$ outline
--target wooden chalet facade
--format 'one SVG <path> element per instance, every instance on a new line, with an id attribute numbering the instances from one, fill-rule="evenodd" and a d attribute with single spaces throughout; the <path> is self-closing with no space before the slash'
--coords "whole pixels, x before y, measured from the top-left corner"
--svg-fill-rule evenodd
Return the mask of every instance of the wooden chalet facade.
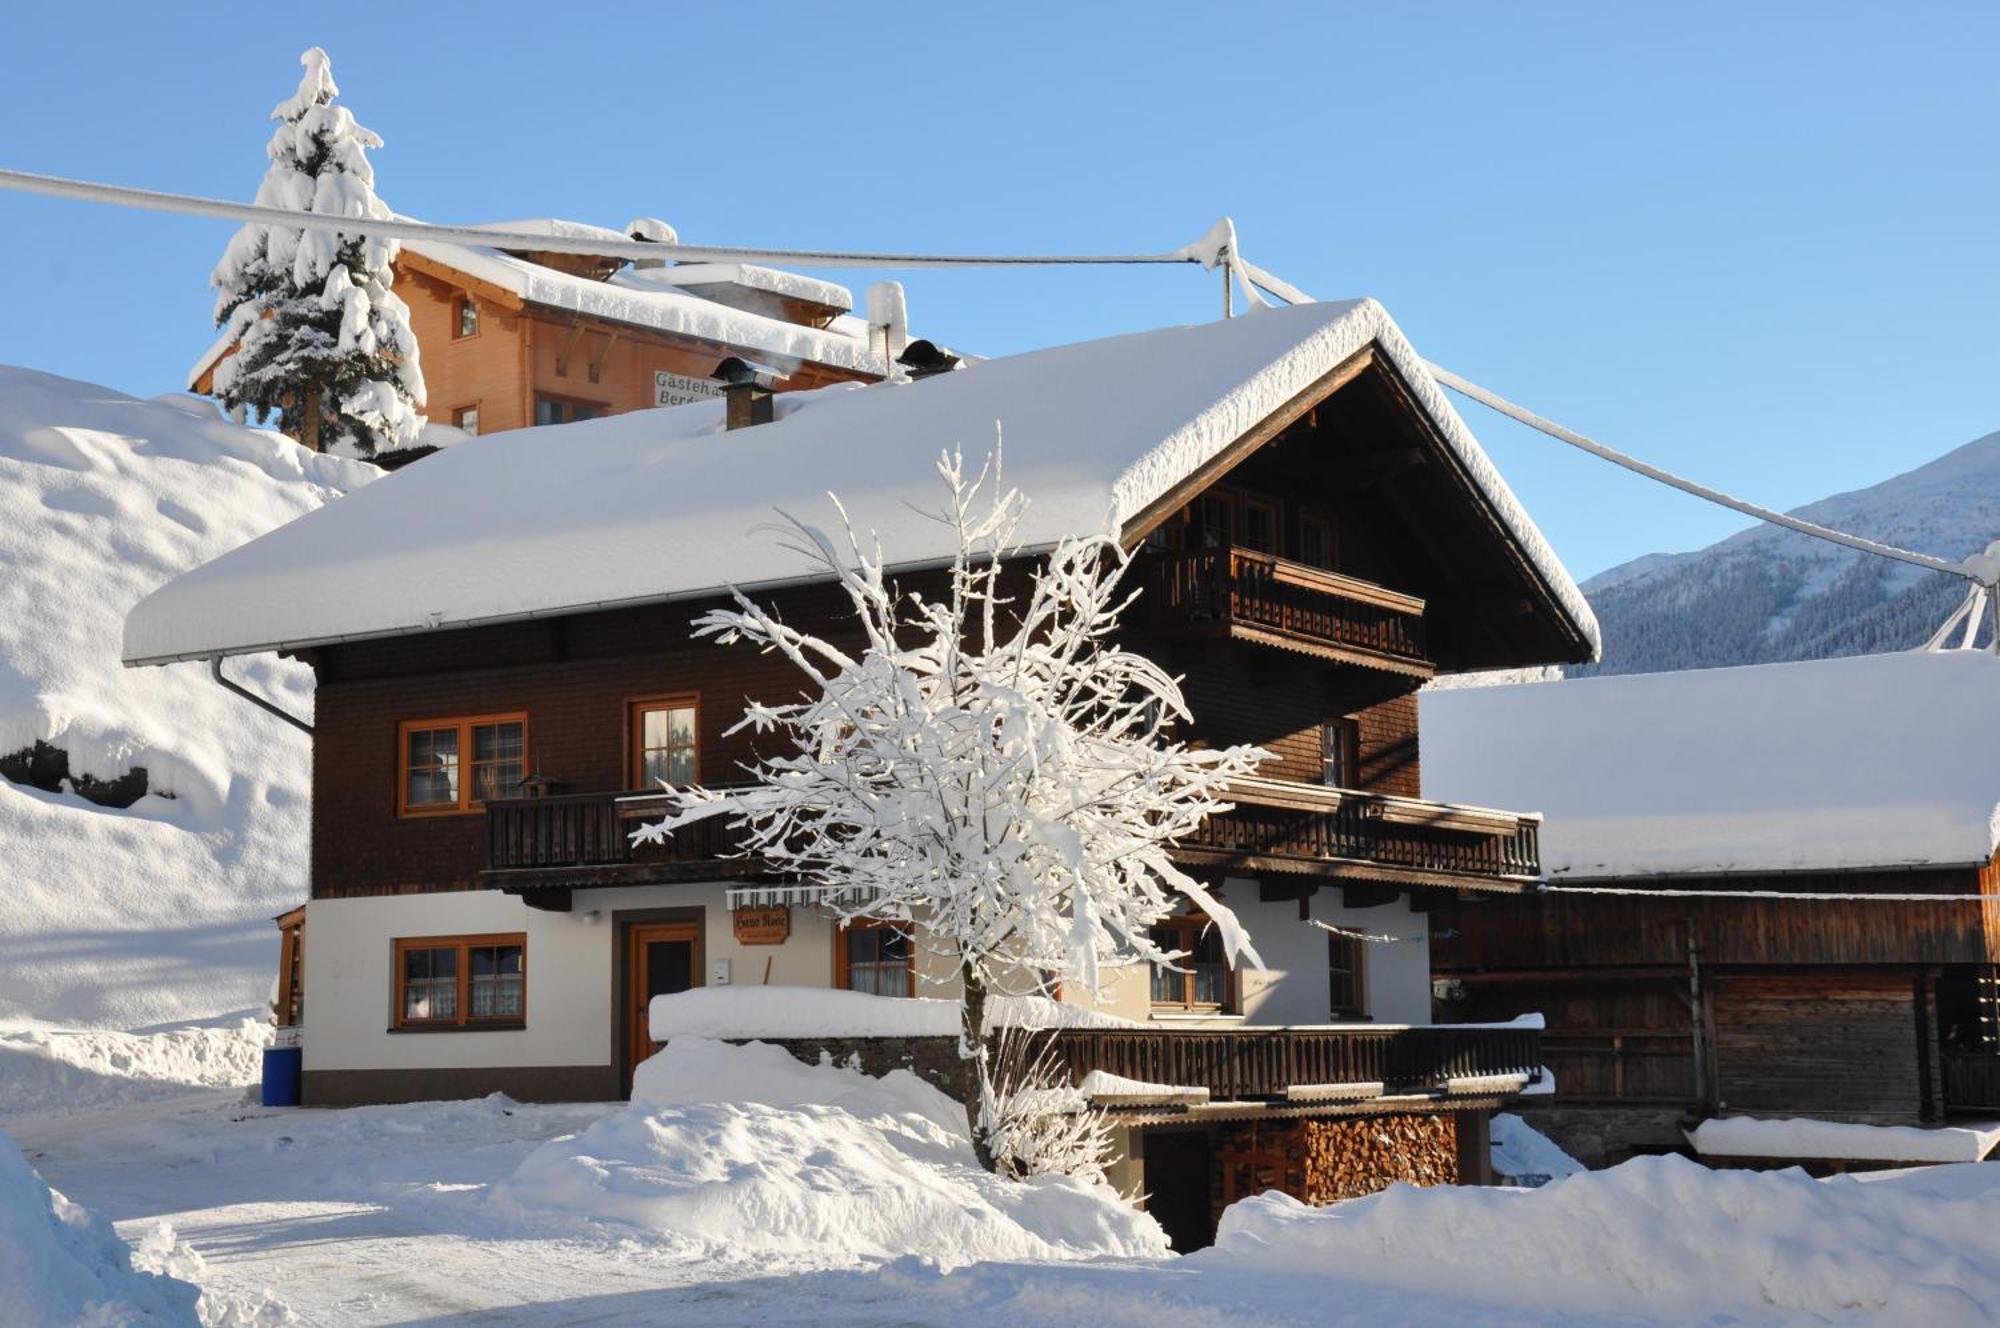
<path id="1" fill-rule="evenodd" d="M 853 295 L 839 285 L 743 264 L 641 265 L 550 251 L 489 249 L 424 240 L 407 243 L 392 264 L 395 294 L 407 304 L 428 390 L 429 421 L 472 435 L 579 421 L 721 395 L 715 367 L 729 357 L 749 359 L 777 372 L 781 391 L 811 389 L 842 381 L 877 382 L 886 368 L 882 349 L 871 349 L 866 325 L 852 316 Z M 499 229 L 623 240 L 637 237 L 561 221 L 507 223 Z M 234 348 L 225 340 L 211 347 L 189 372 L 189 390 L 211 395 L 215 368 Z"/>
<path id="2" fill-rule="evenodd" d="M 1425 713 L 1435 748 L 1431 786 L 1467 796 L 1481 787 L 1516 787 L 1549 817 L 1547 868 L 1555 887 L 1621 892 L 1453 902 L 1437 913 L 1433 960 L 1459 1017 L 1484 1020 L 1535 1009 L 1548 1020 L 1543 1042 L 1558 1090 L 1535 1108 L 1537 1123 L 1589 1163 L 1686 1146 L 1685 1129 L 1715 1115 L 1797 1116 L 1905 1126 L 2000 1115 L 2000 1031 L 1994 1002 L 2000 957 L 2000 871 L 1995 864 L 1991 811 L 2000 802 L 1999 659 L 1956 651 L 1506 687 L 1426 696 Z"/>
<path id="3" fill-rule="evenodd" d="M 1273 757 L 1179 853 L 1243 918 L 1270 967 L 1232 974 L 1200 917 L 1163 923 L 1192 954 L 1188 972 L 1119 972 L 1096 1005 L 1131 1022 L 1057 1033 L 1066 1065 L 1173 1090 L 1111 1102 L 1125 1129 L 1129 1168 L 1182 1246 L 1206 1243 L 1221 1204 L 1272 1186 L 1321 1201 L 1389 1183 L 1483 1177 L 1487 1115 L 1541 1081 L 1541 1050 L 1534 1026 L 1431 1028 L 1428 938 L 1434 910 L 1460 895 L 1517 895 L 1540 878 L 1536 817 L 1423 799 L 1415 690 L 1436 672 L 1583 658 L 1595 649 L 1589 610 L 1433 387 L 1412 387 L 1414 356 L 1377 305 L 1305 307 L 982 363 L 954 374 L 823 398 L 772 423 L 716 434 L 700 405 L 569 438 L 522 435 L 499 479 L 476 464 L 489 447 L 456 449 L 345 500 L 164 590 L 127 625 L 132 663 L 282 648 L 315 668 L 314 831 L 304 942 L 305 1100 L 333 1104 L 503 1092 L 530 1099 L 616 1098 L 652 1045 L 644 1017 L 651 996 L 703 984 L 841 987 L 883 995 L 955 995 L 949 965 L 891 927 L 836 928 L 704 823 L 660 846 L 633 847 L 629 832 L 660 809 L 655 780 L 725 782 L 756 750 L 753 735 L 729 732 L 748 698 L 781 699 L 797 686 L 782 660 L 691 639 L 689 621 L 718 595 L 705 570 L 670 559 L 726 539 L 729 570 L 788 620 L 840 640 L 847 632 L 833 587 L 789 582 L 748 527 L 768 502 L 831 487 L 864 524 L 922 497 L 936 446 L 1005 425 L 1007 473 L 1055 535 L 1104 505 L 1078 470 L 1103 472 L 1143 593 L 1125 625 L 1130 644 L 1184 676 L 1197 741 L 1260 743 Z M 475 567 L 450 531 L 389 556 L 438 568 L 437 596 L 492 596 L 432 628 L 402 630 L 393 594 L 344 622 L 337 579 L 288 561 L 312 522 L 388 530 L 436 496 L 470 493 L 522 512 L 575 461 L 575 487 L 633 475 L 632 458 L 695 448 L 729 478 L 650 516 L 665 562 L 653 570 L 619 563 L 622 486 L 578 503 L 602 519 L 559 543 L 579 577 L 525 599 L 505 579 L 541 580 L 532 553 Z M 236 576 L 287 578 L 287 598 L 225 629 L 204 624 Z M 710 525 L 718 485 L 747 502 Z"/>

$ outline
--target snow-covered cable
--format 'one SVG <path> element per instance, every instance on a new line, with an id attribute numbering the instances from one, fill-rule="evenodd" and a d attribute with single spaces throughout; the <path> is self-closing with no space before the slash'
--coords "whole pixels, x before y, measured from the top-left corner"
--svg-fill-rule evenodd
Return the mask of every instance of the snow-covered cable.
<path id="1" fill-rule="evenodd" d="M 1371 943 L 1391 943 L 1421 941 L 1426 938 L 1419 936 L 1401 936 L 1389 934 L 1373 934 L 1340 927 L 1315 919 L 1307 919 L 1310 924 L 1331 934 L 1350 939 Z"/>
<path id="2" fill-rule="evenodd" d="M 1536 893 L 1543 895 L 1589 895 L 1664 898 L 1765 899 L 1836 902 L 1840 901 L 1970 903 L 2000 905 L 2000 897 L 1976 894 L 1842 892 L 1794 892 L 1770 890 L 1716 890 L 1656 889 L 1636 887 L 1548 886 Z"/>
<path id="3" fill-rule="evenodd" d="M 93 203 L 304 229 L 333 230 L 343 234 L 630 259 L 693 262 L 778 262 L 825 268 L 1179 264 L 1204 262 L 1199 244 L 1148 254 L 957 255 L 707 246 L 513 232 L 472 227 L 434 225 L 405 218 L 341 217 L 31 173 L 0 168 L 0 188 Z"/>
<path id="4" fill-rule="evenodd" d="M 1768 523 L 1856 550 L 1963 577 L 1977 584 L 1991 584 L 1991 577 L 1982 569 L 1870 540 L 1753 504 L 1632 457 L 1544 418 L 1436 364 L 1425 365 L 1440 384 L 1550 436 L 1648 478 Z"/>

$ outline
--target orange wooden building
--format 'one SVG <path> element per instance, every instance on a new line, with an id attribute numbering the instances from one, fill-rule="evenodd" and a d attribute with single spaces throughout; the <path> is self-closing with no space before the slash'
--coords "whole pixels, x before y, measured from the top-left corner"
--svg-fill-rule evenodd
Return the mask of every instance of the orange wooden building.
<path id="1" fill-rule="evenodd" d="M 732 355 L 755 362 L 779 374 L 778 391 L 814 388 L 841 381 L 877 381 L 886 371 L 884 340 L 873 342 L 847 288 L 794 273 L 738 263 L 642 264 L 563 253 L 417 241 L 406 243 L 393 265 L 395 293 L 408 304 L 428 390 L 430 421 L 473 434 L 581 420 L 720 395 L 714 368 Z M 660 233 L 657 223 L 634 223 L 629 234 L 558 220 L 496 223 L 498 231 L 618 240 Z M 189 390 L 212 395 L 215 367 L 234 350 L 227 338 L 211 346 L 189 373 Z M 451 440 L 434 432 L 427 441 Z"/>

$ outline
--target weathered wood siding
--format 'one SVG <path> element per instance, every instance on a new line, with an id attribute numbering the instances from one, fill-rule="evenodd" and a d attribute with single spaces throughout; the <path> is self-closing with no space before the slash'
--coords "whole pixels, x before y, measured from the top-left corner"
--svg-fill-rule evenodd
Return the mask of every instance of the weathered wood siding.
<path id="1" fill-rule="evenodd" d="M 1720 977 L 1715 980 L 1714 1020 L 1719 1104 L 1724 1110 L 1839 1115 L 1874 1115 L 1914 1121 L 1924 1107 L 1914 986 L 1908 973 L 1877 974 L 1816 974 L 1792 976 Z"/>

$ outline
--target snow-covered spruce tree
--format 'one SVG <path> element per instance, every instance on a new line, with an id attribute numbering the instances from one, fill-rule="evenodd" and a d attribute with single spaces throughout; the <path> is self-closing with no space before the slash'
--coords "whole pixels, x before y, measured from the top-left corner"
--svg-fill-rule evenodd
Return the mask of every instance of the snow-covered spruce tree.
<path id="1" fill-rule="evenodd" d="M 237 347 L 215 370 L 215 391 L 229 409 L 246 409 L 262 420 L 277 414 L 279 427 L 312 450 L 339 450 L 365 456 L 414 444 L 424 423 L 425 389 L 407 308 L 391 289 L 396 241 L 249 222 L 234 235 L 210 280 L 218 290 L 215 320 Z M 255 199 L 257 205 L 345 217 L 386 218 L 392 213 L 375 195 L 367 151 L 383 142 L 332 101 L 337 94 L 326 53 L 315 46 L 300 57 L 305 72 L 296 94 L 273 109 L 278 126 L 266 150 L 271 162 Z"/>
<path id="2" fill-rule="evenodd" d="M 1184 897 L 1209 915 L 1231 963 L 1257 958 L 1233 913 L 1172 861 L 1170 846 L 1222 809 L 1225 784 L 1252 771 L 1266 754 L 1256 748 L 1193 749 L 1171 737 L 1171 725 L 1189 715 L 1176 679 L 1114 641 L 1128 556 L 1113 536 L 1068 540 L 1039 561 L 1012 597 L 1002 585 L 1025 500 L 983 475 L 968 482 L 960 456 L 940 459 L 957 548 L 936 598 L 901 590 L 887 579 L 879 539 L 868 552 L 849 522 L 842 551 L 826 533 L 782 513 L 795 548 L 842 587 L 858 620 L 858 651 L 793 628 L 744 596 L 695 620 L 697 636 L 753 643 L 788 659 L 809 686 L 796 704 L 751 704 L 736 728 L 780 735 L 782 750 L 749 767 L 755 782 L 739 790 L 682 790 L 672 813 L 636 836 L 654 842 L 697 820 L 724 814 L 744 833 L 743 853 L 824 890 L 842 924 L 862 916 L 918 925 L 927 943 L 950 955 L 962 984 L 960 1055 L 974 1061 L 979 1101 L 967 1103 L 976 1150 L 991 1167 L 994 1088 L 986 1056 L 987 996 L 1004 977 L 1027 973 L 1097 991 L 1106 967 L 1142 961 L 1176 966 L 1186 953 L 1158 948 L 1148 931 Z"/>

